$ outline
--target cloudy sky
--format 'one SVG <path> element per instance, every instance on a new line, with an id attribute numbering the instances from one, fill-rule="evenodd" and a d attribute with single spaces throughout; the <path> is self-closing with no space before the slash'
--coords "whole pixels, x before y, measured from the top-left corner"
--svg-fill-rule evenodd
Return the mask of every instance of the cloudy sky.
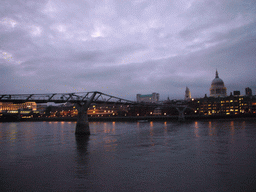
<path id="1" fill-rule="evenodd" d="M 0 94 L 11 93 L 38 93 L 99 91 L 124 98 L 134 100 L 137 93 L 146 94 L 158 91 L 161 100 L 165 100 L 168 96 L 172 99 L 183 99 L 186 86 L 190 89 L 192 97 L 201 97 L 205 94 L 209 95 L 209 89 L 217 67 L 220 78 L 224 81 L 228 95 L 231 91 L 240 90 L 243 95 L 245 87 L 250 87 L 255 95 L 256 91 L 256 0 L 132 0 L 39 0 L 2 0 L 0 8 Z"/>

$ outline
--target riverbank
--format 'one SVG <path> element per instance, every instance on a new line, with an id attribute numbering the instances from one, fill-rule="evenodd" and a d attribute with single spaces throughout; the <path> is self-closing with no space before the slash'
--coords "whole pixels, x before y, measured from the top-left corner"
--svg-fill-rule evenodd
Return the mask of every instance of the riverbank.
<path id="1" fill-rule="evenodd" d="M 90 117 L 88 118 L 89 122 L 108 121 L 128 121 L 126 122 L 136 121 L 178 121 L 178 116 L 131 116 L 127 117 Z M 203 116 L 185 116 L 185 120 L 201 120 L 220 119 L 241 119 L 256 118 L 256 114 L 244 114 L 240 115 L 221 115 L 207 116 L 209 115 Z M 73 121 L 77 121 L 77 117 L 53 117 L 55 118 L 49 117 L 51 118 L 45 117 L 42 117 L 38 118 L 29 118 L 17 120 L 17 119 L 0 120 L 0 122 L 5 122 L 24 121 Z"/>

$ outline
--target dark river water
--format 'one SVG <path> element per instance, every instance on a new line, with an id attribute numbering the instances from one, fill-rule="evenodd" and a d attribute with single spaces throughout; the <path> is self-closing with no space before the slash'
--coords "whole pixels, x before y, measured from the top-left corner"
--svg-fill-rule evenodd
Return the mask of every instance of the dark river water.
<path id="1" fill-rule="evenodd" d="M 90 137 L 75 137 L 75 122 L 28 122 L 0 123 L 0 191 L 190 191 L 256 191 L 256 134 L 256 119 L 247 120 L 227 120 L 193 121 L 183 123 L 173 122 L 149 122 L 145 123 L 129 122 L 90 122 L 91 133 Z"/>

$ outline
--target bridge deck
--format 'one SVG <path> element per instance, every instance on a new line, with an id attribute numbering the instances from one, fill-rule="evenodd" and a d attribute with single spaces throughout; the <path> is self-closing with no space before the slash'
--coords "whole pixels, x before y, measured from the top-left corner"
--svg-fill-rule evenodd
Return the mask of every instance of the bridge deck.
<path id="1" fill-rule="evenodd" d="M 113 96 L 99 92 L 95 91 L 96 92 L 88 92 L 68 93 L 62 93 L 42 94 L 8 94 L 0 95 L 0 102 L 6 102 L 21 103 L 28 102 L 45 103 L 49 102 L 60 103 L 70 102 L 72 103 L 85 102 L 94 94 L 96 94 L 92 102 L 95 103 L 118 103 L 122 104 L 125 103 L 130 104 L 135 102 Z"/>

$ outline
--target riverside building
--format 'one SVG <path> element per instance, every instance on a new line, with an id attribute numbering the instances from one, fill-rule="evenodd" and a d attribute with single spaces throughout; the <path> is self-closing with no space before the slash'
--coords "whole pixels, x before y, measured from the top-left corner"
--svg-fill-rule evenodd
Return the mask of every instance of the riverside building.
<path id="1" fill-rule="evenodd" d="M 37 109 L 37 104 L 34 102 L 28 102 L 16 104 L 14 104 L 10 102 L 0 102 L 0 112 L 7 111 L 16 111 L 20 109 L 23 110 L 29 110 L 36 111 Z"/>
<path id="2" fill-rule="evenodd" d="M 157 93 L 153 92 L 155 93 L 144 95 L 138 94 L 136 95 L 137 101 L 138 102 L 144 102 L 151 103 L 155 103 L 159 102 L 159 93 Z"/>
<path id="3" fill-rule="evenodd" d="M 203 115 L 229 115 L 250 114 L 255 114 L 256 112 L 256 96 L 251 96 L 245 95 L 245 96 L 238 94 L 232 93 L 234 94 L 230 94 L 230 96 L 222 97 L 209 97 L 205 96 L 204 98 L 195 99 L 195 100 L 190 102 L 190 106 L 195 109 L 195 113 Z"/>
<path id="4" fill-rule="evenodd" d="M 39 115 L 39 111 L 37 111 L 37 104 L 34 102 L 28 102 L 15 104 L 10 102 L 0 102 L 0 118 L 2 118 L 8 116 L 15 116 L 18 118 L 32 118 L 33 116 L 37 116 Z"/>
<path id="5" fill-rule="evenodd" d="M 206 97 L 208 96 L 206 94 L 204 98 L 199 98 L 189 101 L 189 106 L 194 109 L 195 114 L 208 115 L 228 115 L 251 114 L 255 114 L 256 112 L 256 95 L 252 96 L 252 92 L 250 88 L 249 87 L 245 88 L 245 95 L 241 95 L 239 91 L 234 91 L 230 93 L 230 96 L 227 96 L 226 90 L 227 90 L 222 79 L 219 78 L 218 72 L 216 69 L 216 74 L 211 84 L 210 91 L 210 97 Z M 186 93 L 185 95 L 187 94 L 187 90 L 186 89 Z"/>

